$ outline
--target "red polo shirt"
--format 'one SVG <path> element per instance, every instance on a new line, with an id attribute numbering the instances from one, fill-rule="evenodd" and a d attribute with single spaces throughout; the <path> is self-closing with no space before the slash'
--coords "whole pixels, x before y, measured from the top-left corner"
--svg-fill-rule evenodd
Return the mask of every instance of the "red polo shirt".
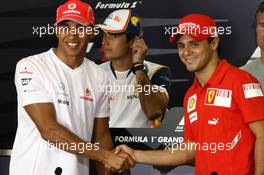
<path id="1" fill-rule="evenodd" d="M 249 128 L 248 123 L 260 120 L 264 120 L 264 100 L 263 91 L 259 82 L 252 76 L 248 73 L 231 65 L 224 60 L 222 60 L 209 80 L 202 88 L 196 78 L 194 82 L 187 92 L 184 99 L 184 112 L 185 120 L 184 137 L 185 141 L 192 141 L 196 143 L 196 150 L 195 171 L 197 175 L 209 175 L 213 172 L 217 172 L 218 175 L 254 175 L 254 149 L 255 137 Z"/>

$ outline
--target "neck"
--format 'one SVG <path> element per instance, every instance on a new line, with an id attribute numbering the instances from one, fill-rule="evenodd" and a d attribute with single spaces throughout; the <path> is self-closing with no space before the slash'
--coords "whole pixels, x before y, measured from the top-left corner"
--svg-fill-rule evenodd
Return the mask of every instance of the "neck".
<path id="1" fill-rule="evenodd" d="M 129 54 L 127 56 L 117 59 L 112 60 L 112 63 L 114 70 L 122 72 L 123 71 L 125 71 L 131 68 L 133 64 L 132 57 L 132 56 L 133 55 Z"/>
<path id="2" fill-rule="evenodd" d="M 220 60 L 218 56 L 216 55 L 212 57 L 210 62 L 201 70 L 197 72 L 195 72 L 195 76 L 196 76 L 201 86 L 204 87 L 204 86 L 209 79 L 210 79 L 216 68 Z"/>
<path id="3" fill-rule="evenodd" d="M 261 58 L 260 58 L 263 64 L 264 64 L 264 50 L 261 49 Z"/>
<path id="4" fill-rule="evenodd" d="M 85 55 L 85 53 L 83 53 L 76 55 L 69 55 L 65 54 L 65 52 L 61 49 L 56 48 L 52 50 L 54 51 L 54 52 L 59 59 L 68 66 L 73 69 L 78 68 L 83 62 Z"/>

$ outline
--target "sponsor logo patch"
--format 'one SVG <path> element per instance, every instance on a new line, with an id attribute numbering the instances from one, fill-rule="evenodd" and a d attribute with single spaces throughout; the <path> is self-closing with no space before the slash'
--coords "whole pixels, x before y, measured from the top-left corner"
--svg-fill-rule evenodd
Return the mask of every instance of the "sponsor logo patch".
<path id="1" fill-rule="evenodd" d="M 196 108 L 197 95 L 195 94 L 193 95 L 190 97 L 189 96 L 187 108 L 188 113 L 192 111 Z"/>
<path id="2" fill-rule="evenodd" d="M 197 112 L 193 112 L 193 113 L 189 115 L 190 124 L 191 123 L 192 123 L 197 120 L 198 120 L 198 117 Z"/>
<path id="3" fill-rule="evenodd" d="M 87 101 L 93 102 L 94 100 L 91 96 L 91 90 L 88 88 L 86 88 L 85 91 L 85 95 L 81 96 L 80 95 L 80 99 Z"/>
<path id="4" fill-rule="evenodd" d="M 242 85 L 243 87 L 244 95 L 246 99 L 250 98 L 259 97 L 263 96 L 263 91 L 260 83 L 252 83 L 250 84 L 246 84 Z"/>
<path id="5" fill-rule="evenodd" d="M 68 106 L 69 106 L 69 101 L 61 99 L 58 99 L 58 103 L 60 104 L 64 104 Z"/>
<path id="6" fill-rule="evenodd" d="M 19 74 L 33 74 L 33 72 L 29 71 L 27 67 L 24 67 L 22 71 L 19 72 Z"/>
<path id="7" fill-rule="evenodd" d="M 21 81 L 22 86 L 28 85 L 32 78 L 22 78 Z"/>
<path id="8" fill-rule="evenodd" d="M 217 106 L 226 107 L 230 108 L 231 106 L 232 96 L 232 92 L 231 90 L 223 89 L 209 88 L 208 87 L 207 92 L 205 99 L 205 105 L 210 105 Z"/>
<path id="9" fill-rule="evenodd" d="M 213 125 L 217 125 L 219 122 L 219 118 L 214 118 L 210 120 L 208 120 L 208 124 Z"/>

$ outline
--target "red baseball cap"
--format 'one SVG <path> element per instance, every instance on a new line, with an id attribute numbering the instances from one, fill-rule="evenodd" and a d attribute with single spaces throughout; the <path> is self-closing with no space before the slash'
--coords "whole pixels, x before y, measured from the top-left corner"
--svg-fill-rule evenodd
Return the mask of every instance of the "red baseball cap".
<path id="1" fill-rule="evenodd" d="M 198 42 L 208 38 L 217 36 L 216 29 L 216 24 L 215 20 L 208 16 L 203 14 L 190 14 L 185 16 L 181 19 L 180 20 L 176 28 L 176 33 L 171 35 L 169 39 L 170 42 L 174 42 L 177 38 L 177 36 L 182 35 L 188 35 Z"/>
<path id="2" fill-rule="evenodd" d="M 76 22 L 82 25 L 86 26 L 93 25 L 94 23 L 94 12 L 91 6 L 88 4 L 79 0 L 69 0 L 64 4 L 60 5 L 57 9 L 57 13 L 55 26 L 59 23 L 66 20 L 71 20 Z"/>

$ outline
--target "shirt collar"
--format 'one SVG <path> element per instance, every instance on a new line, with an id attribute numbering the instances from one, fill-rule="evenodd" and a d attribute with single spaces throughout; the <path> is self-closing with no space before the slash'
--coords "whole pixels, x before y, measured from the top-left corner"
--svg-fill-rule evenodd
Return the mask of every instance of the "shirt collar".
<path id="1" fill-rule="evenodd" d="M 110 68 L 112 73 L 117 80 L 117 78 L 116 73 L 113 67 L 112 62 L 111 60 L 110 63 Z M 126 79 L 132 72 L 132 66 L 126 76 Z"/>
<path id="2" fill-rule="evenodd" d="M 207 85 L 213 85 L 220 84 L 225 75 L 227 71 L 231 65 L 227 62 L 228 61 L 224 59 L 220 61 L 211 77 L 210 78 L 206 83 L 204 87 Z M 200 88 L 200 89 L 202 88 L 199 83 L 198 79 L 195 76 L 194 83 L 194 88 Z"/>

